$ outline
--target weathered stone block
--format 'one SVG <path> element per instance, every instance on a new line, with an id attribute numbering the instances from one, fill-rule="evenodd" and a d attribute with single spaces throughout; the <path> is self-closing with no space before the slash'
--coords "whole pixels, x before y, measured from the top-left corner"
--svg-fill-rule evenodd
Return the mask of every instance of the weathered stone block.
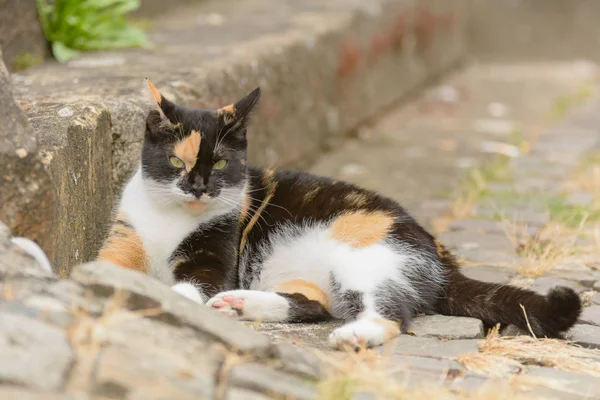
<path id="1" fill-rule="evenodd" d="M 474 318 L 445 316 L 441 315 L 429 315 L 415 318 L 409 330 L 417 337 L 431 337 L 453 339 L 471 339 L 482 338 L 484 334 L 482 321 Z"/>
<path id="2" fill-rule="evenodd" d="M 55 271 L 66 276 L 73 265 L 92 260 L 104 238 L 108 226 L 113 205 L 111 144 L 112 140 L 110 117 L 103 105 L 88 102 L 57 105 L 47 105 L 32 107 L 27 111 L 32 125 L 39 138 L 45 167 L 51 175 L 51 181 L 46 185 L 45 190 L 54 193 L 57 199 L 53 217 L 48 219 L 51 235 L 50 242 L 51 250 L 48 255 Z"/>
<path id="3" fill-rule="evenodd" d="M 441 341 L 435 338 L 420 337 L 416 337 L 408 335 L 402 335 L 392 341 L 389 346 L 393 346 L 393 353 L 399 355 L 419 356 L 428 357 L 455 357 L 461 354 L 468 353 L 478 352 L 478 340 L 473 339 L 457 340 Z"/>
<path id="4" fill-rule="evenodd" d="M 461 272 L 467 277 L 471 279 L 487 282 L 495 283 L 504 284 L 508 283 L 515 274 L 515 270 L 513 269 L 500 267 L 486 266 L 482 266 L 480 267 L 465 267 L 461 268 Z"/>
<path id="5" fill-rule="evenodd" d="M 272 350 L 267 337 L 248 328 L 242 324 L 221 315 L 204 306 L 191 301 L 176 293 L 169 287 L 156 280 L 136 271 L 120 267 L 104 262 L 94 262 L 76 266 L 71 275 L 72 279 L 90 289 L 96 296 L 105 297 L 113 296 L 119 293 L 128 297 L 123 306 L 129 310 L 160 309 L 164 311 L 150 317 L 177 326 L 184 325 L 195 329 L 201 337 L 213 339 L 226 344 L 232 349 L 257 355 L 265 355 L 270 354 Z"/>
<path id="6" fill-rule="evenodd" d="M 19 60 L 22 58 L 27 58 L 34 62 L 40 62 L 49 55 L 50 47 L 46 40 L 40 23 L 35 0 L 4 0 L 0 2 L 0 37 L 0 46 L 3 50 L 3 58 L 10 70 L 20 67 L 28 67 Z"/>
<path id="7" fill-rule="evenodd" d="M 52 189 L 50 176 L 43 162 L 43 158 L 39 153 L 40 146 L 23 111 L 16 104 L 12 96 L 12 88 L 8 72 L 1 58 L 2 54 L 0 50 L 0 122 L 0 189 L 0 220 L 7 224 L 15 236 L 24 236 L 36 241 L 43 249 L 52 254 L 52 224 L 56 211 L 56 194 Z"/>
<path id="8" fill-rule="evenodd" d="M 593 306 L 584 308 L 582 313 L 579 319 L 579 322 L 585 324 L 597 326 L 600 326 L 600 305 L 598 306 Z"/>
<path id="9" fill-rule="evenodd" d="M 74 356 L 65 332 L 36 320 L 10 312 L 0 312 L 0 382 L 10 382 L 41 390 L 56 390 L 61 388 L 74 361 Z"/>
<path id="10" fill-rule="evenodd" d="M 577 324 L 566 335 L 568 339 L 576 342 L 583 347 L 594 348 L 600 349 L 600 327 L 591 325 L 581 324 Z"/>
<path id="11" fill-rule="evenodd" d="M 585 287 L 574 281 L 557 278 L 547 277 L 542 277 L 535 280 L 534 283 L 528 288 L 540 294 L 545 295 L 552 289 L 558 286 L 564 286 L 569 287 L 579 293 L 585 291 Z"/>
<path id="12" fill-rule="evenodd" d="M 278 398 L 292 398 L 300 400 L 307 399 L 314 399 L 317 395 L 316 388 L 305 381 L 284 373 L 259 364 L 245 364 L 233 367 L 229 376 L 228 381 L 229 387 L 234 387 L 246 389 Z"/>

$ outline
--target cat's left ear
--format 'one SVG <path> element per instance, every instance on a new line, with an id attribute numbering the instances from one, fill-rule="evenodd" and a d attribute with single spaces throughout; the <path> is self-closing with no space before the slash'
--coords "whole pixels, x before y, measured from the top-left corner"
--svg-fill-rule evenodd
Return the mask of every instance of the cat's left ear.
<path id="1" fill-rule="evenodd" d="M 176 124 L 176 116 L 175 114 L 176 108 L 175 104 L 171 102 L 163 96 L 147 76 L 145 82 L 146 84 L 153 103 L 156 107 L 156 111 L 160 114 L 160 119 L 162 123 L 167 123 Z"/>
<path id="2" fill-rule="evenodd" d="M 243 98 L 234 103 L 217 110 L 217 115 L 222 119 L 224 124 L 227 125 L 245 127 L 247 124 L 252 111 L 258 102 L 261 94 L 261 89 L 258 87 Z"/>

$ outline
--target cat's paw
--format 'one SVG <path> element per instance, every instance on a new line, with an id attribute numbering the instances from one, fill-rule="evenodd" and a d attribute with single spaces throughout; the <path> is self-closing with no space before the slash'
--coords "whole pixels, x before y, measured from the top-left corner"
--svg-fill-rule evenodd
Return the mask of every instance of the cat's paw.
<path id="1" fill-rule="evenodd" d="M 287 300 L 276 293 L 248 290 L 236 290 L 219 293 L 208 301 L 207 305 L 222 314 L 242 320 L 261 321 L 285 321 L 288 316 L 289 304 Z"/>
<path id="2" fill-rule="evenodd" d="M 337 328 L 330 334 L 329 339 L 330 345 L 341 350 L 356 350 L 378 346 L 400 333 L 399 326 L 391 321 L 380 319 L 360 319 Z"/>
<path id="3" fill-rule="evenodd" d="M 172 286 L 172 290 L 187 298 L 200 304 L 204 304 L 204 300 L 201 294 L 198 289 L 194 285 L 190 283 L 185 282 L 183 283 L 179 283 Z"/>

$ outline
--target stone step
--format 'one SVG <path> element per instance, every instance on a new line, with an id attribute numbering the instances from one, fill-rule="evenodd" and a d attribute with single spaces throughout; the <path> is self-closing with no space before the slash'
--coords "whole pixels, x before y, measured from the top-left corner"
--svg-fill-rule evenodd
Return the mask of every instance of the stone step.
<path id="1" fill-rule="evenodd" d="M 412 91 L 460 62 L 465 53 L 465 21 L 468 1 L 380 0 L 367 3 L 350 0 L 283 2 L 273 0 L 237 1 L 226 2 L 208 1 L 171 9 L 153 22 L 149 35 L 155 48 L 89 53 L 64 65 L 52 62 L 13 75 L 14 92 L 19 105 L 27 112 L 52 182 L 42 189 L 58 196 L 55 215 L 47 215 L 48 227 L 53 233 L 51 260 L 57 269 L 68 271 L 74 264 L 90 260 L 96 253 L 116 195 L 138 162 L 148 105 L 142 87 L 144 77 L 149 76 L 167 98 L 191 107 L 211 108 L 228 104 L 260 84 L 263 90 L 261 105 L 250 134 L 250 158 L 252 162 L 280 166 L 306 166 L 325 149 L 345 139 L 348 133 Z"/>

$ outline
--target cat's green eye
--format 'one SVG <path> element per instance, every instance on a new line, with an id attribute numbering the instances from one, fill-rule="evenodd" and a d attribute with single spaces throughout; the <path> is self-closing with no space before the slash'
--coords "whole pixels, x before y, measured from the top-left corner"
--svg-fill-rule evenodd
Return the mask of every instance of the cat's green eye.
<path id="1" fill-rule="evenodd" d="M 169 159 L 170 163 L 175 167 L 179 169 L 183 168 L 184 166 L 184 162 L 180 159 L 174 156 L 171 156 Z"/>
<path id="2" fill-rule="evenodd" d="M 219 160 L 213 165 L 213 169 L 219 170 L 224 168 L 227 164 L 227 160 Z"/>

